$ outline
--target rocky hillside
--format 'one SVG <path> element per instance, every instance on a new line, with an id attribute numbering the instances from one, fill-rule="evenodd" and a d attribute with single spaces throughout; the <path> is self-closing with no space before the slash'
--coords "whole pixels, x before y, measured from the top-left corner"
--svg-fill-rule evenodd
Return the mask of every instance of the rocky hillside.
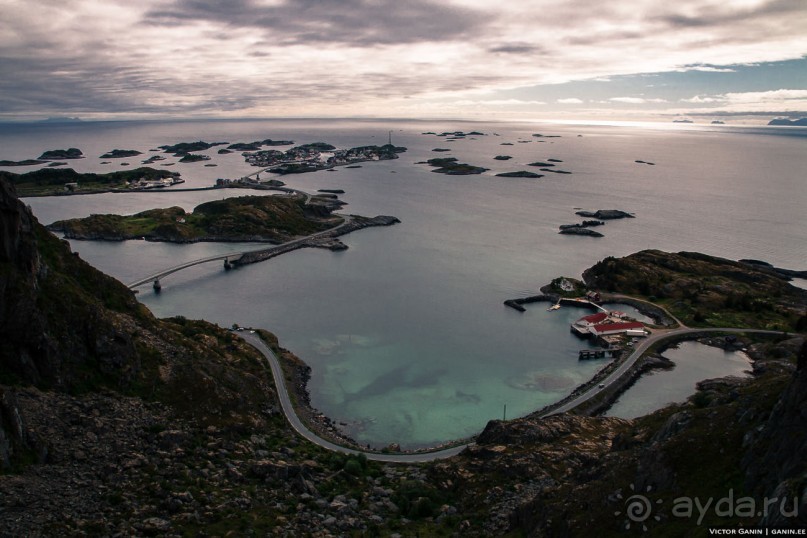
<path id="1" fill-rule="evenodd" d="M 735 327 L 799 331 L 807 330 L 807 291 L 790 285 L 786 276 L 760 266 L 690 252 L 670 253 L 652 250 L 647 250 L 621 258 L 608 257 L 584 272 L 583 277 L 588 288 L 640 297 L 665 306 L 679 319 L 690 326 Z"/>

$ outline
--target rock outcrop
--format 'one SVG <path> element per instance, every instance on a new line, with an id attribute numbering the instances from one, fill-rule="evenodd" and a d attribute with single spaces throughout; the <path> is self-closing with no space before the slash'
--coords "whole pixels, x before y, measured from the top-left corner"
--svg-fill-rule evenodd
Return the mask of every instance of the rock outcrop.
<path id="1" fill-rule="evenodd" d="M 10 379 L 65 390 L 75 389 L 99 375 L 115 386 L 127 386 L 140 369 L 140 362 L 133 342 L 118 314 L 130 311 L 139 320 L 144 322 L 133 294 L 117 281 L 96 271 L 77 256 L 70 253 L 65 244 L 42 228 L 28 209 L 17 199 L 10 184 L 0 180 L 0 213 L 2 220 L 0 259 L 4 269 L 0 275 L 0 371 Z M 94 287 L 98 297 L 90 297 L 76 283 Z"/>
<path id="2" fill-rule="evenodd" d="M 801 524 L 807 524 L 807 490 L 804 485 L 807 480 L 807 461 L 804 456 L 807 451 L 807 342 L 804 342 L 799 352 L 798 365 L 791 382 L 781 395 L 769 416 L 760 428 L 748 432 L 744 440 L 744 445 L 748 447 L 743 463 L 746 473 L 746 487 L 759 496 L 782 499 L 788 496 L 796 496 L 800 499 L 799 510 Z M 787 521 L 782 518 L 780 513 L 773 511 L 762 520 L 764 524 L 778 526 L 787 525 Z"/>
<path id="3" fill-rule="evenodd" d="M 636 218 L 633 214 L 628 213 L 621 210 L 611 209 L 601 209 L 596 211 L 589 211 L 583 210 L 575 212 L 577 215 L 588 218 L 594 218 L 600 220 L 606 220 L 626 218 Z"/>

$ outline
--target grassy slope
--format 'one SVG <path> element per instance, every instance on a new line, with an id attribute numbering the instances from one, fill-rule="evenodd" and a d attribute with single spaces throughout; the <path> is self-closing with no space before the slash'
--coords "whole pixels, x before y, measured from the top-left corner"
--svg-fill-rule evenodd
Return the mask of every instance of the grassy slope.
<path id="1" fill-rule="evenodd" d="M 192 213 L 187 213 L 180 207 L 148 210 L 131 216 L 109 215 L 93 215 L 89 217 L 56 222 L 50 227 L 62 230 L 70 237 L 97 237 L 103 239 L 128 239 L 144 237 L 154 240 L 179 241 L 190 241 L 202 238 L 221 238 L 234 239 L 258 237 L 279 242 L 294 236 L 308 235 L 332 226 L 333 222 L 327 224 L 308 215 L 301 199 L 269 196 L 246 196 L 204 203 L 196 207 Z"/>
<path id="2" fill-rule="evenodd" d="M 606 258 L 585 272 L 584 279 L 591 288 L 640 297 L 664 306 L 684 323 L 694 327 L 742 327 L 789 331 L 802 327 L 807 305 L 807 291 L 795 287 L 779 276 L 734 261 L 693 253 L 666 253 L 658 251 L 644 251 L 622 258 Z"/>
<path id="3" fill-rule="evenodd" d="M 43 168 L 22 174 L 0 171 L 0 177 L 7 180 L 14 185 L 18 196 L 42 196 L 63 193 L 65 183 L 78 183 L 81 190 L 93 190 L 117 188 L 124 188 L 127 181 L 135 181 L 140 179 L 153 180 L 169 177 L 175 174 L 165 170 L 158 170 L 147 167 L 143 167 L 134 169 L 112 172 L 104 174 L 86 173 L 79 173 L 72 169 Z"/>

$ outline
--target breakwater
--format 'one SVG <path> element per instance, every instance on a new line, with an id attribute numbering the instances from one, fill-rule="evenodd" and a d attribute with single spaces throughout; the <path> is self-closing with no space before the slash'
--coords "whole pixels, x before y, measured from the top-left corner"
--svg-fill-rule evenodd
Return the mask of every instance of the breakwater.
<path id="1" fill-rule="evenodd" d="M 323 248 L 336 251 L 348 249 L 346 245 L 336 238 L 360 229 L 377 226 L 388 226 L 401 222 L 398 218 L 391 216 L 377 216 L 371 218 L 351 215 L 345 223 L 330 230 L 316 234 L 300 240 L 269 248 L 245 253 L 238 259 L 232 262 L 232 265 L 237 266 L 260 262 L 297 249 L 306 247 Z"/>

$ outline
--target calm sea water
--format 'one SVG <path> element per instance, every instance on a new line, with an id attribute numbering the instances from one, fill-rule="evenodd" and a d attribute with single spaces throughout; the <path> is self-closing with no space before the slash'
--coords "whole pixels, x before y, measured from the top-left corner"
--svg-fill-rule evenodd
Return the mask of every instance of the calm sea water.
<path id="1" fill-rule="evenodd" d="M 490 418 L 522 415 L 562 397 L 593 374 L 603 363 L 577 361 L 577 351 L 586 345 L 569 334 L 568 323 L 583 314 L 568 307 L 552 313 L 540 304 L 521 314 L 501 305 L 505 299 L 536 293 L 539 287 L 558 275 L 578 277 L 582 270 L 608 255 L 620 256 L 646 248 L 698 251 L 729 258 L 757 258 L 794 270 L 807 268 L 807 230 L 801 216 L 807 197 L 807 129 L 702 128 L 678 125 L 662 128 L 386 121 L 249 121 L 0 126 L 0 159 L 34 158 L 47 149 L 78 147 L 89 157 L 70 164 L 80 171 L 120 170 L 120 164 L 101 165 L 99 155 L 114 148 L 147 151 L 159 145 L 195 140 L 239 142 L 271 138 L 291 138 L 297 143 L 325 141 L 341 147 L 392 142 L 409 148 L 398 160 L 363 164 L 361 168 L 283 177 L 292 186 L 311 191 L 323 188 L 345 188 L 346 211 L 363 215 L 392 214 L 403 222 L 390 228 L 362 230 L 343 238 L 350 250 L 338 253 L 305 249 L 226 274 L 218 264 L 201 265 L 164 279 L 160 296 L 143 287 L 139 298 L 159 316 L 182 314 L 230 326 L 233 322 L 274 330 L 284 344 L 312 366 L 312 403 L 347 428 L 357 440 L 377 446 L 395 442 L 407 448 L 428 445 L 477 433 Z M 72 247 L 93 264 L 126 282 L 184 260 L 240 249 L 238 245 L 167 245 L 136 241 L 121 243 L 74 242 Z M 243 191 L 114 195 L 26 199 L 42 222 L 94 213 L 131 213 L 149 208 L 179 205 L 188 209 L 206 200 L 245 193 Z M 218 177 L 236 177 L 255 171 L 237 154 L 219 156 L 210 149 L 215 169 L 203 163 L 175 164 L 189 186 L 208 186 Z M 558 235 L 557 225 L 579 221 L 574 209 L 616 208 L 635 213 L 637 218 L 607 223 L 600 239 Z M 439 156 L 451 156 L 492 170 L 479 176 L 444 176 L 417 162 Z M 527 163 L 551 158 L 563 160 L 556 166 L 573 174 L 549 174 L 539 179 L 499 178 L 496 173 L 528 169 Z M 422 132 L 479 131 L 486 135 L 451 141 Z M 494 160 L 495 155 L 512 155 L 509 161 Z M 535 132 L 560 138 L 535 138 Z"/>
<path id="2" fill-rule="evenodd" d="M 649 413 L 672 403 L 681 402 L 696 391 L 696 384 L 701 380 L 727 376 L 746 377 L 750 375 L 751 361 L 745 353 L 737 351 L 727 351 L 695 342 L 683 342 L 675 348 L 667 350 L 662 354 L 676 364 L 672 370 L 658 370 L 642 377 L 607 411 L 606 415 L 627 418 L 635 418 Z"/>

